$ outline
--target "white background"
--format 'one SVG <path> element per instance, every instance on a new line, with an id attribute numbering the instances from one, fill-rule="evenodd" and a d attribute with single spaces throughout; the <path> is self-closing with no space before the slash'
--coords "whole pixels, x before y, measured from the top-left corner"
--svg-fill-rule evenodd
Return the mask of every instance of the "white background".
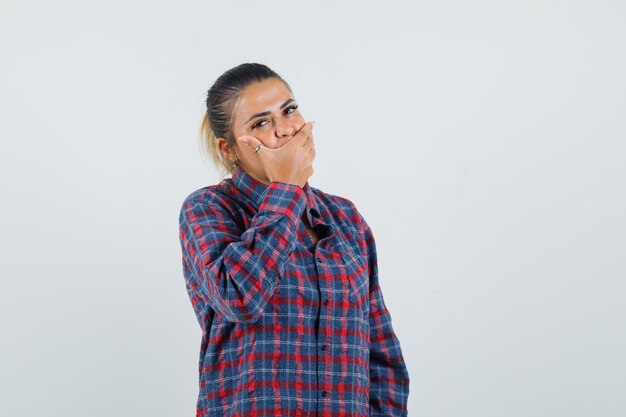
<path id="1" fill-rule="evenodd" d="M 624 303 L 626 268 L 626 126 L 626 5 L 616 1 L 554 1 L 302 2 L 8 1 L 0 1 L 0 169 L 1 173 L 0 406 L 1 416 L 195 416 L 200 331 L 184 287 L 177 223 L 181 202 L 192 190 L 220 181 L 215 170 L 201 153 L 197 136 L 207 89 L 222 72 L 245 61 L 268 64 L 291 84 L 306 120 L 315 120 L 316 156 L 311 186 L 352 199 L 375 231 L 379 257 L 380 281 L 410 373 L 409 415 L 436 417 L 622 416 L 626 415 L 626 310 Z"/>

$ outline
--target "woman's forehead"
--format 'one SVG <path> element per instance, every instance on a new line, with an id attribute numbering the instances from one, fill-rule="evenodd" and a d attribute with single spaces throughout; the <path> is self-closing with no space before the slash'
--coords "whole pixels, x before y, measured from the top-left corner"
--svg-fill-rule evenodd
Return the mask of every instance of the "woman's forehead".
<path id="1" fill-rule="evenodd" d="M 291 98 L 291 94 L 287 87 L 279 79 L 268 79 L 261 82 L 254 83 L 245 88 L 241 97 L 241 104 L 247 108 L 250 108 L 254 111 L 260 111 L 271 110 L 268 108 L 252 108 L 260 106 L 263 107 L 271 106 L 275 104 L 279 105 L 283 103 L 286 99 Z"/>
<path id="2" fill-rule="evenodd" d="M 234 108 L 234 116 L 237 123 L 242 124 L 255 114 L 270 111 L 278 111 L 285 102 L 293 98 L 290 91 L 280 80 L 274 79 L 269 79 L 262 82 L 254 83 L 245 88 Z"/>

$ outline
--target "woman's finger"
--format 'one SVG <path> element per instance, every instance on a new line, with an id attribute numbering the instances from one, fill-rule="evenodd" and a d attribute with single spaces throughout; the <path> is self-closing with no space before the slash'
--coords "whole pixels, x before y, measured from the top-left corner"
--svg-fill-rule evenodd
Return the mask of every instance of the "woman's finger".
<path id="1" fill-rule="evenodd" d="M 263 144 L 258 139 L 252 136 L 242 136 L 236 139 L 241 143 L 242 143 L 254 150 L 256 149 L 258 145 Z M 262 152 L 260 148 L 258 152 Z"/>

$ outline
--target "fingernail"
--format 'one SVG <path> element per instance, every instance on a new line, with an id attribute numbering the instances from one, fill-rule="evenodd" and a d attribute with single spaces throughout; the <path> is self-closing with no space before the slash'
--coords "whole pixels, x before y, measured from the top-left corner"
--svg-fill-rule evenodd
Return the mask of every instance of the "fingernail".
<path id="1" fill-rule="evenodd" d="M 312 121 L 311 124 L 312 127 L 316 126 L 315 125 L 315 121 Z"/>
<path id="2" fill-rule="evenodd" d="M 246 144 L 248 143 L 248 138 L 246 137 L 240 137 L 238 140 L 243 143 Z"/>

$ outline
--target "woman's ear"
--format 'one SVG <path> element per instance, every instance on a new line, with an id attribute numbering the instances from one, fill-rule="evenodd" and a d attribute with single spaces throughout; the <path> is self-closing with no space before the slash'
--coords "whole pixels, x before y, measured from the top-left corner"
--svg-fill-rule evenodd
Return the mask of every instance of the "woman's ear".
<path id="1" fill-rule="evenodd" d="M 239 159 L 233 146 L 231 146 L 225 138 L 219 137 L 221 138 L 217 138 L 218 147 L 224 158 L 230 160 L 231 162 L 235 162 Z"/>

